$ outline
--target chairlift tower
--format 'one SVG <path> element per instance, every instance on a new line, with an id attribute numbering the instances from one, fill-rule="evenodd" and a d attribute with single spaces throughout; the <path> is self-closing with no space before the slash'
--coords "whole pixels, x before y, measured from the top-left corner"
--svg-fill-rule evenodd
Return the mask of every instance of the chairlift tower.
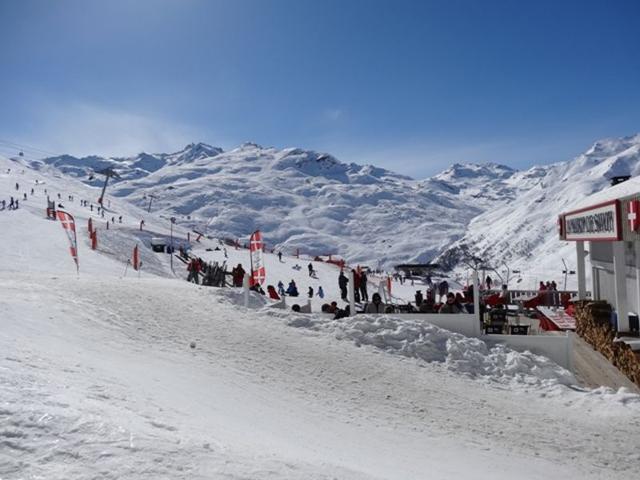
<path id="1" fill-rule="evenodd" d="M 103 202 L 106 189 L 110 178 L 115 178 L 119 180 L 120 176 L 111 166 L 102 170 L 94 172 L 97 174 L 104 175 L 105 179 L 100 196 L 97 202 L 103 207 Z M 94 175 L 93 174 L 89 177 L 92 179 Z"/>

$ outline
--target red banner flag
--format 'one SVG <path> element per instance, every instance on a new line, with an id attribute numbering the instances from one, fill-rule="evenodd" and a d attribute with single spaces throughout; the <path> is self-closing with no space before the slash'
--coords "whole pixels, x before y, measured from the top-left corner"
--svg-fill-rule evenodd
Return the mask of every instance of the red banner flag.
<path id="1" fill-rule="evenodd" d="M 261 233 L 258 229 L 250 236 L 250 248 L 251 270 L 250 286 L 259 285 L 265 283 L 266 273 L 263 256 L 263 242 Z"/>
<path id="2" fill-rule="evenodd" d="M 139 251 L 137 243 L 133 250 L 133 256 L 132 261 L 133 269 L 137 271 L 137 269 L 138 271 L 140 266 L 139 259 Z"/>
<path id="3" fill-rule="evenodd" d="M 76 234 L 75 221 L 72 215 L 66 212 L 61 210 L 57 210 L 56 215 L 67 235 L 69 241 L 70 247 L 70 253 L 76 264 L 77 269 L 79 272 L 79 266 L 77 244 L 77 238 Z"/>

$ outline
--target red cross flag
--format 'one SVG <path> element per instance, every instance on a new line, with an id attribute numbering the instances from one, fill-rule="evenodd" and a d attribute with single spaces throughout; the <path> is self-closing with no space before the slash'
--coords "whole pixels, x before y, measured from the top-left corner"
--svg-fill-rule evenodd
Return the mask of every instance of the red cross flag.
<path id="1" fill-rule="evenodd" d="M 258 229 L 250 236 L 250 249 L 251 271 L 250 286 L 261 285 L 265 282 L 266 277 L 266 273 L 263 256 L 263 242 L 261 233 Z"/>
<path id="2" fill-rule="evenodd" d="M 628 201 L 628 218 L 629 226 L 632 231 L 637 231 L 640 226 L 640 201 L 636 200 Z"/>
<path id="3" fill-rule="evenodd" d="M 77 271 L 79 271 L 79 266 L 77 244 L 77 238 L 76 234 L 75 221 L 72 215 L 66 212 L 61 210 L 57 210 L 56 215 L 67 235 L 69 241 L 70 247 L 70 253 L 76 264 Z"/>

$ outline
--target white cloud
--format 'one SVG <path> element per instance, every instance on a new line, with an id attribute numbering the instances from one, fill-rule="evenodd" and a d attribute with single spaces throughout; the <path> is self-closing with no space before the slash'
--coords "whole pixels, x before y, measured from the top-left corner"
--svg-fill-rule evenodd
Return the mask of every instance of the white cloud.
<path id="1" fill-rule="evenodd" d="M 120 110 L 83 102 L 72 102 L 64 104 L 51 104 L 39 105 L 33 121 L 31 131 L 28 137 L 21 140 L 25 143 L 39 146 L 50 151 L 78 155 L 98 154 L 108 156 L 128 156 L 142 151 L 153 152 L 164 152 L 178 150 L 189 142 L 205 140 L 201 130 L 188 125 L 173 122 L 155 115 Z"/>

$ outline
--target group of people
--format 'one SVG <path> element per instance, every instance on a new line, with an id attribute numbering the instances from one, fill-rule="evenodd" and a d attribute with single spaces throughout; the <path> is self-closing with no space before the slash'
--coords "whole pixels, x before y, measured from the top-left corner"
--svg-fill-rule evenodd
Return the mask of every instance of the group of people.
<path id="1" fill-rule="evenodd" d="M 366 271 L 359 269 L 352 269 L 354 285 L 354 296 L 357 303 L 369 301 L 368 288 L 368 279 Z M 349 280 L 345 274 L 344 269 L 342 269 L 338 277 L 338 286 L 340 290 L 342 300 L 348 301 L 348 286 Z"/>
<path id="2" fill-rule="evenodd" d="M 426 297 L 423 296 L 421 290 L 416 291 L 415 298 L 415 309 L 420 313 L 473 313 L 473 287 L 469 286 L 461 293 L 456 293 L 447 291 L 444 295 L 440 297 L 440 301 L 437 303 L 432 290 L 427 290 Z M 410 312 L 413 307 L 410 303 Z"/>
<path id="3" fill-rule="evenodd" d="M 539 291 L 557 291 L 557 285 L 555 281 L 547 281 L 546 283 L 540 280 L 539 285 Z"/>

